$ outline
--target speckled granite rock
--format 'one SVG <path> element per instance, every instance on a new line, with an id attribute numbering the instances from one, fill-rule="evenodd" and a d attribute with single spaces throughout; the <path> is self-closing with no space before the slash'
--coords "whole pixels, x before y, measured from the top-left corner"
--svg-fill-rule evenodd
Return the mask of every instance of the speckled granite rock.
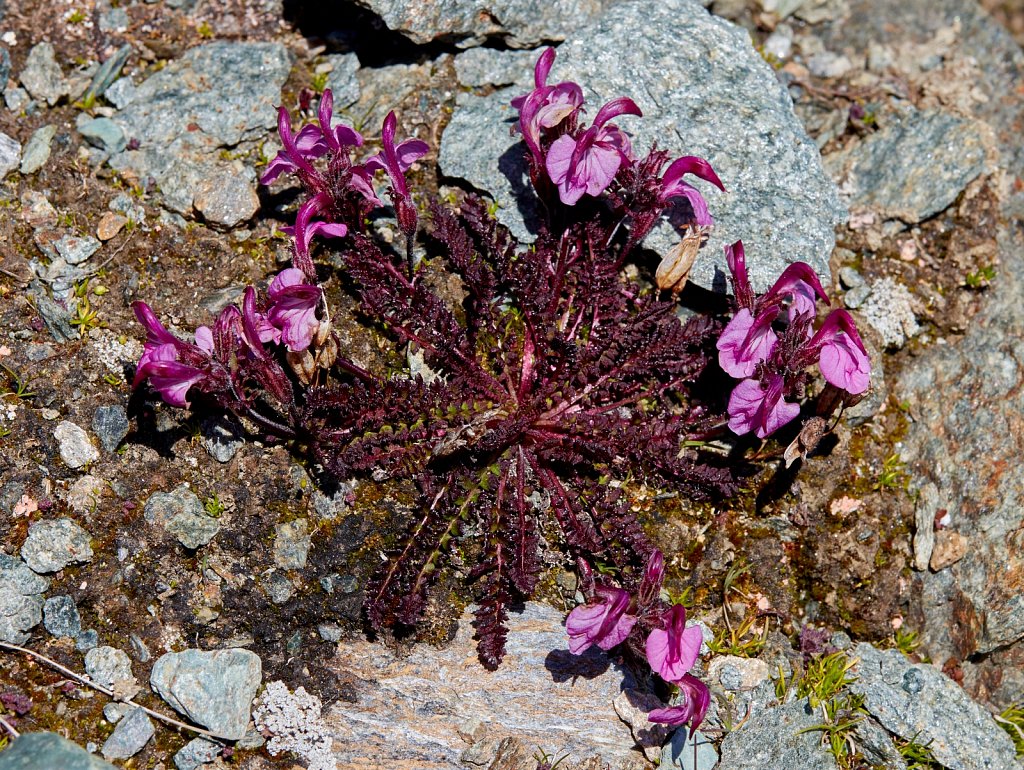
<path id="1" fill-rule="evenodd" d="M 381 17 L 389 29 L 399 32 L 420 45 L 438 40 L 456 43 L 464 47 L 481 44 L 487 37 L 498 37 L 509 47 L 522 48 L 533 47 L 547 41 L 560 41 L 574 28 L 597 15 L 611 0 L 489 0 L 485 2 L 467 2 L 463 0 L 418 0 L 410 3 L 405 0 L 355 0 L 358 4 L 369 9 Z"/>
<path id="2" fill-rule="evenodd" d="M 731 770 L 765 770 L 769 768 L 799 768 L 803 770 L 836 770 L 838 766 L 833 756 L 822 746 L 820 733 L 807 731 L 822 721 L 820 713 L 812 709 L 805 698 L 784 705 L 765 709 L 756 713 L 740 727 L 728 733 L 721 747 L 721 767 Z"/>
<path id="3" fill-rule="evenodd" d="M 592 118 L 601 103 L 624 94 L 634 99 L 644 112 L 645 118 L 623 117 L 616 122 L 635 137 L 637 151 L 643 153 L 654 143 L 676 155 L 695 154 L 709 159 L 729 191 L 725 194 L 698 180 L 693 183 L 705 192 L 716 226 L 689 279 L 703 287 L 726 290 L 723 245 L 742 238 L 746 247 L 752 283 L 761 291 L 767 288 L 790 261 L 805 260 L 827 279 L 829 256 L 834 244 L 833 226 L 846 217 L 833 183 L 823 171 L 819 152 L 795 117 L 790 97 L 752 45 L 748 32 L 707 12 L 696 0 L 645 0 L 614 5 L 592 25 L 573 34 L 560 48 L 551 77 L 552 82 L 573 78 L 585 88 Z M 439 161 L 444 175 L 463 179 L 499 202 L 498 217 L 519 237 L 527 237 L 535 214 L 523 156 L 525 149 L 508 132 L 517 115 L 507 104 L 521 89 L 509 89 L 484 97 L 463 94 L 442 139 Z M 648 238 L 645 245 L 662 253 L 679 240 L 675 230 L 663 222 Z M 644 30 L 644 45 L 636 45 L 635 30 Z"/>
<path id="4" fill-rule="evenodd" d="M 470 614 L 463 615 L 454 641 L 441 649 L 421 644 L 402 657 L 380 644 L 360 639 L 339 642 L 332 668 L 346 681 L 352 682 L 352 700 L 338 700 L 324 718 L 333 731 L 339 766 L 380 767 L 413 766 L 426 770 L 464 767 L 462 759 L 487 767 L 501 751 L 511 751 L 512 742 L 501 748 L 505 738 L 528 748 L 539 746 L 556 757 L 569 753 L 569 763 L 600 756 L 614 769 L 643 766 L 643 756 L 633 750 L 629 729 L 617 716 L 611 703 L 623 687 L 633 686 L 631 675 L 612 666 L 598 649 L 576 658 L 567 651 L 562 611 L 531 601 L 522 614 L 510 614 L 507 657 L 496 673 L 484 670 L 477 659 Z"/>

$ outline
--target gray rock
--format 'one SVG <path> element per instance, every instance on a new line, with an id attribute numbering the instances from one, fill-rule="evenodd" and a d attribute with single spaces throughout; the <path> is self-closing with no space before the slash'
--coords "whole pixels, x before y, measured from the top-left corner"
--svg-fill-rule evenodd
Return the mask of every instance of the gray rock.
<path id="1" fill-rule="evenodd" d="M 218 418 L 208 418 L 201 424 L 202 442 L 208 454 L 219 462 L 226 463 L 230 461 L 241 447 L 244 442 L 241 436 L 241 427 L 236 422 L 223 417 Z"/>
<path id="2" fill-rule="evenodd" d="M 695 731 L 691 734 L 688 726 L 682 726 L 677 729 L 662 749 L 659 766 L 659 770 L 714 770 L 719 760 L 719 754 L 713 742 L 699 731 Z"/>
<path id="3" fill-rule="evenodd" d="M 106 117 L 88 118 L 83 112 L 76 124 L 79 133 L 92 145 L 108 153 L 118 153 L 124 150 L 127 144 L 127 139 L 122 128 L 111 119 Z"/>
<path id="4" fill-rule="evenodd" d="M 4 133 L 0 132 L 0 180 L 19 167 L 21 160 L 22 145 L 16 140 Z"/>
<path id="5" fill-rule="evenodd" d="M 239 168 L 218 170 L 200 180 L 194 192 L 193 205 L 207 223 L 218 227 L 232 228 L 252 218 L 259 207 L 259 200 L 255 188 L 255 175 L 251 168 L 237 167 Z"/>
<path id="6" fill-rule="evenodd" d="M 114 647 L 106 646 L 91 648 L 86 654 L 84 659 L 86 672 L 94 681 L 103 686 L 109 688 L 118 682 L 132 679 L 131 661 L 127 653 Z"/>
<path id="7" fill-rule="evenodd" d="M 836 760 L 821 746 L 821 733 L 813 731 L 802 732 L 822 723 L 822 715 L 810 707 L 808 700 L 804 698 L 777 707 L 764 709 L 754 714 L 741 726 L 727 734 L 721 746 L 721 766 L 730 770 L 764 770 L 768 768 L 800 768 L 804 770 L 837 770 Z"/>
<path id="8" fill-rule="evenodd" d="M 104 757 L 108 759 L 126 759 L 138 753 L 154 735 L 155 729 L 150 717 L 140 708 L 135 708 L 118 722 L 113 732 L 104 743 L 101 750 Z"/>
<path id="9" fill-rule="evenodd" d="M 61 459 L 71 468 L 76 469 L 98 460 L 100 456 L 85 430 L 74 423 L 65 420 L 60 422 L 54 431 L 54 435 L 58 442 Z"/>
<path id="10" fill-rule="evenodd" d="M 319 636 L 326 641 L 333 643 L 339 642 L 343 635 L 343 630 L 339 625 L 332 623 L 320 623 L 317 628 Z"/>
<path id="11" fill-rule="evenodd" d="M 356 497 L 353 485 L 347 482 L 341 482 L 335 489 L 324 491 L 318 489 L 313 492 L 311 499 L 315 513 L 322 520 L 334 520 L 347 511 L 349 507 Z"/>
<path id="12" fill-rule="evenodd" d="M 68 95 L 68 85 L 60 66 L 56 61 L 54 47 L 48 42 L 40 42 L 30 50 L 20 77 L 21 83 L 32 97 L 53 106 L 64 96 Z"/>
<path id="13" fill-rule="evenodd" d="M 311 543 L 311 538 L 308 519 L 301 518 L 275 525 L 276 534 L 274 545 L 274 560 L 276 565 L 283 569 L 300 569 L 305 567 Z"/>
<path id="14" fill-rule="evenodd" d="M 176 753 L 173 759 L 175 766 L 178 770 L 197 770 L 201 765 L 213 762 L 220 754 L 223 748 L 220 744 L 201 737 L 192 740 Z"/>
<path id="15" fill-rule="evenodd" d="M 203 506 L 199 499 L 187 485 L 183 484 L 168 493 L 159 492 L 151 495 L 144 506 L 144 518 L 150 523 L 164 528 L 179 539 L 184 546 L 190 549 L 195 549 L 210 542 L 220 529 L 220 525 L 217 520 L 207 515 Z"/>
<path id="16" fill-rule="evenodd" d="M 272 572 L 263 580 L 263 584 L 266 590 L 268 596 L 274 604 L 280 605 L 285 603 L 294 595 L 295 587 L 285 574 L 278 572 Z"/>
<path id="17" fill-rule="evenodd" d="M 87 652 L 98 647 L 98 632 L 93 629 L 82 631 L 77 637 L 75 647 L 80 652 Z"/>
<path id="18" fill-rule="evenodd" d="M 104 719 L 110 723 L 115 724 L 123 718 L 127 713 L 135 708 L 125 703 L 112 702 L 103 707 L 103 711 Z"/>
<path id="19" fill-rule="evenodd" d="M 854 727 L 853 734 L 856 744 L 867 761 L 874 767 L 883 767 L 887 770 L 906 770 L 907 766 L 906 762 L 900 753 L 896 748 L 891 736 L 873 719 L 869 717 L 863 719 Z"/>
<path id="20" fill-rule="evenodd" d="M 73 563 L 83 563 L 91 561 L 93 557 L 89 533 L 70 519 L 63 518 L 54 520 L 44 520 L 32 524 L 20 552 L 23 560 L 36 573 L 48 573 L 58 571 Z"/>
<path id="21" fill-rule="evenodd" d="M 881 336 L 883 344 L 888 348 L 899 348 L 920 331 L 914 310 L 914 298 L 906 286 L 887 276 L 875 282 L 871 287 L 870 293 L 859 309 L 866 321 Z"/>
<path id="22" fill-rule="evenodd" d="M 43 620 L 44 626 L 49 633 L 56 637 L 77 637 L 81 632 L 81 620 L 76 606 L 72 597 L 64 595 L 47 598 L 43 606 Z"/>
<path id="23" fill-rule="evenodd" d="M 533 88 L 533 69 L 539 53 L 532 51 L 505 51 L 488 48 L 472 48 L 458 55 L 455 59 L 455 66 L 458 79 L 462 85 L 472 87 L 482 87 L 486 86 L 501 87 L 515 84 L 527 90 Z"/>
<path id="24" fill-rule="evenodd" d="M 724 291 L 727 283 L 722 245 L 743 239 L 753 284 L 760 291 L 770 286 L 790 261 L 809 262 L 824 279 L 829 277 L 828 260 L 834 244 L 833 226 L 846 217 L 832 182 L 823 172 L 818 151 L 793 114 L 792 102 L 769 65 L 757 54 L 746 31 L 710 14 L 695 0 L 646 0 L 613 5 L 596 23 L 575 33 L 560 49 L 550 81 L 575 80 L 584 87 L 592 114 L 608 99 L 626 94 L 644 110 L 645 118 L 624 117 L 617 123 L 635 136 L 636 152 L 645 153 L 654 141 L 674 155 L 700 155 L 711 163 L 729 191 L 725 194 L 698 180 L 693 183 L 705 193 L 716 225 L 689 278 L 699 286 Z M 522 89 L 511 89 L 480 98 L 463 94 L 442 139 L 439 161 L 444 175 L 463 179 L 492 196 L 499 205 L 497 216 L 520 237 L 528 237 L 536 206 L 527 180 L 523 146 L 508 131 L 517 114 L 507 104 Z M 646 246 L 663 253 L 680 240 L 674 228 L 663 221 L 647 239 Z M 645 30 L 644 45 L 636 45 L 636 29 Z"/>
<path id="25" fill-rule="evenodd" d="M 331 89 L 334 101 L 334 107 L 336 112 L 358 101 L 360 97 L 360 88 L 356 74 L 360 67 L 360 63 L 356 54 L 352 53 L 345 54 L 333 54 L 324 57 L 326 64 L 330 65 L 331 69 L 327 77 L 327 88 Z"/>
<path id="26" fill-rule="evenodd" d="M 817 77 L 826 78 L 838 78 L 848 73 L 852 68 L 852 63 L 847 56 L 828 51 L 824 51 L 808 58 L 807 65 L 811 73 Z"/>
<path id="27" fill-rule="evenodd" d="M 93 415 L 92 427 L 93 431 L 97 436 L 103 449 L 109 453 L 115 452 L 121 442 L 128 434 L 130 426 L 125 407 L 119 404 L 98 407 Z"/>
<path id="28" fill-rule="evenodd" d="M 563 612 L 543 604 L 528 601 L 521 612 L 510 612 L 507 657 L 497 672 L 483 674 L 476 654 L 471 613 L 462 614 L 454 639 L 442 648 L 417 643 L 408 653 L 399 653 L 360 637 L 342 640 L 329 664 L 344 681 L 352 682 L 352 698 L 331 708 L 330 716 L 338 767 L 460 767 L 466 744 L 452 725 L 466 725 L 482 746 L 511 736 L 527 747 L 526 758 L 534 754 L 538 745 L 556 757 L 566 753 L 585 758 L 600 757 L 609 767 L 620 768 L 641 762 L 628 726 L 622 722 L 611 704 L 622 689 L 637 686 L 628 670 L 613 665 L 605 654 L 594 647 L 582 656 L 572 656 L 566 648 Z M 491 763 L 488 755 L 480 764 L 485 767 Z"/>
<path id="29" fill-rule="evenodd" d="M 412 4 L 398 0 L 357 0 L 357 4 L 369 9 L 382 18 L 389 29 L 399 32 L 419 45 L 438 40 L 454 42 L 463 47 L 478 45 L 488 37 L 500 37 L 505 44 L 514 48 L 531 48 L 545 42 L 561 40 L 574 28 L 596 17 L 609 2 L 602 0 L 503 0 L 492 3 L 468 3 L 457 0 L 425 0 Z"/>
<path id="30" fill-rule="evenodd" d="M 10 75 L 11 69 L 11 61 L 9 53 L 5 46 L 0 46 L 0 86 L 5 86 Z"/>
<path id="31" fill-rule="evenodd" d="M 910 109 L 904 114 L 894 113 L 882 128 L 846 150 L 829 156 L 825 166 L 848 196 L 850 207 L 877 209 L 886 219 L 898 219 L 908 224 L 917 223 L 947 208 L 967 185 L 985 170 L 985 150 L 982 131 L 975 123 L 941 111 L 918 111 Z"/>
<path id="32" fill-rule="evenodd" d="M 51 143 L 56 133 L 56 125 L 45 125 L 35 131 L 25 145 L 19 170 L 23 174 L 32 174 L 40 170 L 49 159 L 51 150 Z"/>
<path id="33" fill-rule="evenodd" d="M 871 286 L 867 284 L 862 284 L 852 288 L 844 294 L 843 298 L 845 306 L 850 309 L 858 309 L 866 302 L 871 293 Z"/>
<path id="34" fill-rule="evenodd" d="M 4 98 L 5 106 L 11 111 L 15 113 L 20 113 L 26 110 L 31 102 L 31 98 L 25 89 L 18 87 L 9 87 L 4 89 Z"/>
<path id="35" fill-rule="evenodd" d="M 80 746 L 54 733 L 40 732 L 25 734 L 11 743 L 0 755 L 0 770 L 80 770 L 117 770 L 114 766 L 90 754 Z"/>
<path id="36" fill-rule="evenodd" d="M 72 265 L 80 264 L 90 258 L 102 245 L 100 241 L 91 236 L 79 236 L 65 235 L 59 239 L 54 244 L 57 251 L 67 264 Z"/>
<path id="37" fill-rule="evenodd" d="M 291 56 L 281 43 L 249 43 L 221 41 L 195 47 L 137 86 L 123 78 L 108 89 L 106 96 L 120 109 L 112 118 L 130 139 L 138 141 L 138 150 L 126 150 L 111 157 L 109 164 L 117 170 L 155 179 L 164 197 L 164 204 L 180 214 L 190 214 L 198 192 L 208 220 L 228 227 L 250 217 L 255 209 L 250 195 L 253 170 L 240 171 L 218 159 L 220 149 L 262 139 L 276 124 L 276 105 L 281 101 L 280 91 L 291 69 Z M 232 191 L 225 202 L 210 180 L 220 178 Z M 203 180 L 208 180 L 204 190 L 199 190 Z"/>
<path id="38" fill-rule="evenodd" d="M 865 281 L 862 275 L 853 267 L 847 266 L 840 269 L 838 274 L 841 285 L 847 289 L 852 289 L 864 285 Z"/>
<path id="39" fill-rule="evenodd" d="M 0 553 L 0 640 L 16 644 L 23 644 L 28 638 L 27 632 L 38 624 L 42 618 L 42 610 L 44 603 L 42 594 L 49 587 L 49 580 L 37 575 L 19 559 Z"/>
<path id="40" fill-rule="evenodd" d="M 104 95 L 106 91 L 117 78 L 132 52 L 132 46 L 126 43 L 100 65 L 93 77 L 92 81 L 82 98 L 86 102 L 92 101 L 99 97 Z"/>
<path id="41" fill-rule="evenodd" d="M 218 736 L 230 740 L 238 740 L 244 736 L 249 721 L 252 701 L 261 681 L 261 661 L 257 655 L 245 649 L 231 649 L 212 651 L 190 649 L 179 653 L 168 653 L 158 658 L 151 675 L 151 684 L 158 694 L 177 711 L 205 727 Z"/>
<path id="42" fill-rule="evenodd" d="M 101 32 L 110 33 L 116 33 L 123 32 L 128 28 L 130 21 L 126 9 L 119 7 L 114 7 L 100 14 L 99 23 L 99 28 Z"/>
<path id="43" fill-rule="evenodd" d="M 901 738 L 927 744 L 936 760 L 949 770 L 1018 770 L 1013 742 L 984 708 L 970 699 L 959 685 L 930 664 L 912 664 L 897 650 L 878 650 L 865 642 L 854 647 L 854 654 L 860 661 L 855 670 L 858 680 L 850 686 L 851 691 L 865 696 L 865 707 L 885 729 Z"/>

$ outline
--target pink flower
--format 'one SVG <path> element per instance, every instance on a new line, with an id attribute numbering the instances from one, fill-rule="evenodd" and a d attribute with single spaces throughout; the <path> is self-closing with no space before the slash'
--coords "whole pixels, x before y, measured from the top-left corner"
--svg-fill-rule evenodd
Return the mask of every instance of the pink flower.
<path id="1" fill-rule="evenodd" d="M 741 308 L 726 327 L 716 344 L 719 354 L 719 361 L 721 368 L 734 378 L 745 378 L 753 375 L 759 363 L 766 360 L 771 353 L 778 339 L 771 326 L 778 313 L 777 308 L 768 308 L 755 319 L 747 308 Z"/>
<path id="2" fill-rule="evenodd" d="M 816 300 L 820 298 L 828 306 L 829 300 L 814 271 L 810 266 L 802 262 L 795 262 L 787 267 L 762 299 L 762 303 L 776 303 L 786 299 L 790 301 L 788 317 L 791 322 L 799 316 L 805 316 L 813 320 L 816 314 Z"/>
<path id="3" fill-rule="evenodd" d="M 819 365 L 823 376 L 829 383 L 854 395 L 864 393 L 870 385 L 870 360 L 850 315 L 845 310 L 835 310 L 827 317 L 820 330 L 814 335 L 809 344 L 812 348 L 820 345 L 820 356 Z"/>
<path id="4" fill-rule="evenodd" d="M 700 226 L 707 226 L 713 223 L 703 196 L 696 188 L 682 180 L 683 175 L 692 174 L 716 186 L 724 192 L 724 186 L 708 162 L 696 156 L 686 156 L 673 161 L 666 170 L 662 178 L 661 201 L 666 204 L 672 199 L 682 197 L 688 200 L 694 213 L 696 224 Z"/>
<path id="5" fill-rule="evenodd" d="M 177 361 L 179 352 L 176 346 L 166 343 L 153 349 L 145 363 L 141 363 L 136 372 L 135 385 L 147 378 L 152 388 L 157 392 L 166 403 L 180 407 L 189 407 L 189 402 L 186 397 L 190 388 L 206 379 L 206 373 L 201 369 Z"/>
<path id="6" fill-rule="evenodd" d="M 752 431 L 760 438 L 765 438 L 796 417 L 800 410 L 798 405 L 784 401 L 782 397 L 784 383 L 783 376 L 776 374 L 769 374 L 764 388 L 758 379 L 744 379 L 736 387 L 731 394 L 728 406 L 729 419 L 728 426 L 736 435 L 743 435 Z"/>
<path id="7" fill-rule="evenodd" d="M 706 685 L 697 678 L 687 674 L 679 681 L 674 683 L 679 687 L 683 700 L 683 704 L 662 709 L 656 709 L 649 712 L 648 719 L 652 722 L 677 726 L 690 722 L 690 730 L 696 730 L 702 722 L 710 704 L 710 692 Z"/>
<path id="8" fill-rule="evenodd" d="M 413 163 L 428 152 L 429 147 L 425 142 L 415 139 L 408 139 L 398 144 L 394 143 L 398 119 L 392 110 L 386 117 L 382 129 L 382 151 L 365 161 L 363 168 L 370 173 L 380 170 L 386 171 L 391 183 L 391 195 L 394 202 L 399 226 L 410 240 L 416 231 L 417 216 L 415 207 L 411 201 L 407 182 L 404 175 Z"/>
<path id="9" fill-rule="evenodd" d="M 270 324 L 281 331 L 280 339 L 286 346 L 289 351 L 295 352 L 305 350 L 309 347 L 320 325 L 316 313 L 322 294 L 321 290 L 318 286 L 306 284 L 303 272 L 296 268 L 287 268 L 275 277 L 268 288 L 270 303 L 267 318 Z"/>
<path id="10" fill-rule="evenodd" d="M 636 617 L 627 613 L 630 603 L 630 595 L 625 590 L 600 586 L 595 588 L 596 602 L 576 607 L 569 615 L 566 622 L 570 651 L 577 656 L 594 644 L 604 650 L 609 650 L 626 639 L 637 621 Z"/>
<path id="11" fill-rule="evenodd" d="M 299 209 L 294 226 L 282 227 L 281 231 L 294 237 L 295 245 L 295 263 L 310 281 L 315 279 L 315 270 L 309 250 L 312 239 L 315 235 L 332 238 L 343 237 L 347 234 L 347 226 L 342 223 L 332 223 L 312 219 L 329 205 L 329 197 L 324 193 L 318 193 L 305 202 Z"/>
<path id="12" fill-rule="evenodd" d="M 646 654 L 652 669 L 666 681 L 674 683 L 681 681 L 697 660 L 703 640 L 701 629 L 696 626 L 686 627 L 686 611 L 682 605 L 675 605 L 663 616 L 666 628 L 652 630 L 646 642 Z"/>
<path id="13" fill-rule="evenodd" d="M 566 135 L 559 137 L 551 146 L 546 157 L 546 166 L 549 176 L 558 188 L 560 200 L 567 205 L 575 205 L 584 194 L 599 196 L 612 182 L 622 163 L 629 160 L 632 152 L 628 138 L 616 125 L 604 125 L 612 118 L 625 114 L 641 116 L 642 112 L 632 100 L 621 97 L 605 104 L 598 113 L 592 126 L 584 131 L 576 138 Z"/>
<path id="14" fill-rule="evenodd" d="M 558 126 L 570 115 L 579 110 L 583 103 L 583 95 L 581 87 L 573 82 L 563 82 L 553 86 L 547 86 L 547 78 L 555 58 L 555 50 L 549 47 L 541 54 L 535 66 L 535 89 L 528 94 L 512 100 L 511 105 L 521 112 L 516 128 L 522 135 L 536 162 L 541 165 L 544 159 L 540 144 L 542 129 L 552 129 Z"/>

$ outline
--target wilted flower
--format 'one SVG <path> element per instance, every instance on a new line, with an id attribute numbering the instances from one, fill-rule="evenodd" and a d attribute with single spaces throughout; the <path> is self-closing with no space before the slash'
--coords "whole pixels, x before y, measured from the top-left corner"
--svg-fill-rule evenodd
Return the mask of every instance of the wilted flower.
<path id="1" fill-rule="evenodd" d="M 569 638 L 569 649 L 574 654 L 580 654 L 594 644 L 604 650 L 609 650 L 626 639 L 638 619 L 628 612 L 631 601 L 629 593 L 622 589 L 599 586 L 594 589 L 597 601 L 577 607 L 569 613 L 566 623 L 566 627 Z"/>
<path id="2" fill-rule="evenodd" d="M 592 126 L 581 133 L 577 138 L 567 135 L 560 136 L 549 148 L 545 162 L 549 176 L 558 188 L 560 200 L 567 205 L 574 205 L 585 194 L 596 196 L 601 194 L 611 183 L 623 162 L 631 159 L 631 146 L 625 133 L 615 125 L 606 125 L 607 121 L 624 114 L 642 116 L 640 109 L 631 99 L 620 97 L 604 105 L 598 113 Z"/>

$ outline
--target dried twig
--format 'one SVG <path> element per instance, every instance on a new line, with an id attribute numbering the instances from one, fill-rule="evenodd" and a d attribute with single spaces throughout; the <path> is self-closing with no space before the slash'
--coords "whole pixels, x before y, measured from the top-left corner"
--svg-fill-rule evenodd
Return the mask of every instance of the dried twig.
<path id="1" fill-rule="evenodd" d="M 4 642 L 0 642 L 0 648 L 23 653 L 37 660 L 50 666 L 80 683 L 92 688 L 110 697 L 115 698 L 113 690 L 93 682 L 87 677 L 79 674 L 67 668 L 53 660 L 33 650 Z M 210 737 L 220 742 L 220 737 L 209 731 L 180 721 L 148 708 L 130 699 L 124 699 L 120 702 L 139 708 L 152 717 L 172 726 Z M 3 725 L 11 730 L 9 725 Z"/>

